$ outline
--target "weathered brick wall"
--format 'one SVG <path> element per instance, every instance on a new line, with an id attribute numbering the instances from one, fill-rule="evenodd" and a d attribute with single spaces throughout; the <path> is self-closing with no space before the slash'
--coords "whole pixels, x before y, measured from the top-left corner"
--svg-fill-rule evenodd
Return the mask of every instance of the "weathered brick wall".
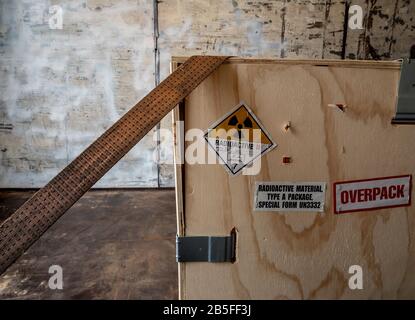
<path id="1" fill-rule="evenodd" d="M 162 80 L 169 72 L 170 55 L 215 54 L 264 57 L 313 58 L 391 59 L 407 56 L 411 45 L 415 43 L 415 2 L 407 0 L 353 0 L 348 3 L 361 5 L 364 13 L 364 28 L 360 30 L 344 29 L 346 1 L 328 0 L 295 1 L 199 0 L 165 0 L 158 3 L 158 19 L 153 19 L 154 0 L 74 0 L 70 1 L 26 0 L 1 0 L 0 43 L 0 187 L 39 187 L 43 185 L 153 87 L 158 75 Z M 156 165 L 152 158 L 158 151 L 152 132 L 104 177 L 98 186 L 115 187 L 141 187 L 172 186 L 174 177 L 172 165 Z M 48 25 L 49 7 L 56 4 L 63 8 L 63 30 L 51 30 Z M 164 158 L 172 159 L 171 144 L 161 144 L 160 151 Z M 162 129 L 172 125 L 168 116 L 161 124 Z M 159 61 L 154 52 L 156 42 L 160 53 Z M 155 24 L 160 32 L 155 40 Z M 160 72 L 155 66 L 160 62 Z"/>

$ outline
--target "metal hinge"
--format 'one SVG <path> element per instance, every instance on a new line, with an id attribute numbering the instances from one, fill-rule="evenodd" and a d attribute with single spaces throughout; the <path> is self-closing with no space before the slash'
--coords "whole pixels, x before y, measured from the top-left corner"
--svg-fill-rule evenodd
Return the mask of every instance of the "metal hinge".
<path id="1" fill-rule="evenodd" d="M 415 58 L 411 59 L 404 59 L 402 63 L 400 80 L 399 85 L 399 90 L 397 102 L 397 109 L 395 117 L 392 120 L 392 124 L 415 124 Z"/>
<path id="2" fill-rule="evenodd" d="M 236 232 L 233 231 L 230 236 L 221 237 L 219 236 L 200 236 L 176 237 L 176 262 L 235 262 L 236 242 Z"/>

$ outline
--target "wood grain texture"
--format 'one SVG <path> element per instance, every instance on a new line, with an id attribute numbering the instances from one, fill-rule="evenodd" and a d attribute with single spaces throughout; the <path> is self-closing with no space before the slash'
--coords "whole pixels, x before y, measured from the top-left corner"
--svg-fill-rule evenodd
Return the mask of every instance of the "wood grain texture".
<path id="1" fill-rule="evenodd" d="M 183 188 L 185 235 L 227 235 L 234 226 L 238 231 L 237 261 L 233 264 L 185 263 L 182 276 L 180 297 L 185 299 L 212 298 L 265 299 L 318 299 L 325 298 L 346 299 L 415 298 L 415 277 L 412 271 L 415 266 L 415 220 L 413 207 L 380 210 L 342 215 L 333 215 L 331 186 L 334 181 L 378 177 L 401 174 L 414 174 L 415 148 L 413 141 L 415 126 L 393 126 L 390 122 L 394 114 L 399 72 L 399 63 L 392 63 L 388 66 L 376 65 L 317 65 L 313 63 L 255 63 L 228 63 L 223 65 L 197 88 L 185 101 L 185 128 L 206 128 L 242 100 L 250 106 L 279 145 L 276 149 L 262 158 L 261 172 L 257 175 L 230 177 L 221 165 L 185 165 Z M 252 212 L 254 181 L 327 181 L 325 214 L 311 213 L 292 213 Z M 356 264 L 363 267 L 364 290 L 350 290 L 348 286 L 349 267 Z M 343 103 L 349 105 L 345 113 L 327 106 L 332 103 Z M 290 155 L 294 161 L 288 165 L 282 165 L 283 155 Z M 281 128 L 286 121 L 291 121 L 292 129 L 287 133 Z"/>

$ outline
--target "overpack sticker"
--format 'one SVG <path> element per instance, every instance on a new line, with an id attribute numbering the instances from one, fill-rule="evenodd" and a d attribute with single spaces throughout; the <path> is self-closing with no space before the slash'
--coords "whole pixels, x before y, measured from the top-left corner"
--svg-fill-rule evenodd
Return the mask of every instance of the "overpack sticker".
<path id="1" fill-rule="evenodd" d="M 389 208 L 406 206 L 410 206 L 411 202 L 412 184 L 412 175 L 402 175 L 400 176 L 385 177 L 359 180 L 337 182 L 333 184 L 334 204 L 335 213 L 338 214 L 361 211 Z"/>

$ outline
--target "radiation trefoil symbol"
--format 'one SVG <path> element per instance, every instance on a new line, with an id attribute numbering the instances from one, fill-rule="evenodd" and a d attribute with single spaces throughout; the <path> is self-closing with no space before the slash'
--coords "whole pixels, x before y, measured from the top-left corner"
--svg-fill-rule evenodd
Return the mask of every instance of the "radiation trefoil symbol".
<path id="1" fill-rule="evenodd" d="M 240 124 L 236 115 L 235 115 L 229 120 L 228 125 L 230 126 L 234 126 L 237 130 L 237 137 L 238 139 L 242 139 L 242 129 L 245 128 L 253 128 L 253 124 L 250 118 L 248 117 L 246 117 L 244 121 L 241 123 Z"/>
<path id="2" fill-rule="evenodd" d="M 215 152 L 220 161 L 231 175 L 236 175 L 242 172 L 244 168 L 251 165 L 255 160 L 259 159 L 265 154 L 277 146 L 265 128 L 249 107 L 243 101 L 223 116 L 208 128 L 205 137 L 209 147 Z"/>

